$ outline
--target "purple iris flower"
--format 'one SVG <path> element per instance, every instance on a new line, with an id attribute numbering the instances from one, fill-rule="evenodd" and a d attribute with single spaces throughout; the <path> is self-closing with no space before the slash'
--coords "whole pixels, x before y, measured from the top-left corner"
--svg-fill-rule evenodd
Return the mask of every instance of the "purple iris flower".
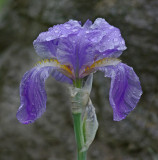
<path id="1" fill-rule="evenodd" d="M 20 85 L 20 89 L 21 105 L 17 112 L 17 118 L 21 123 L 26 124 L 34 122 L 38 118 L 43 114 L 46 109 L 46 102 L 47 98 L 45 88 L 45 81 L 48 77 L 50 75 L 58 81 L 67 83 L 71 84 L 77 79 L 81 79 L 93 72 L 100 71 L 104 72 L 105 77 L 111 77 L 111 84 L 109 96 L 110 103 L 113 109 L 113 118 L 115 121 L 119 121 L 125 118 L 136 106 L 142 94 L 142 90 L 140 84 L 139 78 L 133 70 L 133 68 L 121 62 L 118 58 L 126 48 L 124 39 L 121 36 L 120 30 L 117 28 L 112 26 L 103 19 L 98 17 L 93 24 L 90 20 L 87 20 L 83 27 L 80 22 L 75 20 L 70 20 L 64 24 L 56 25 L 52 27 L 47 31 L 41 33 L 33 43 L 36 51 L 38 55 L 45 60 L 38 62 L 36 66 L 24 74 Z"/>

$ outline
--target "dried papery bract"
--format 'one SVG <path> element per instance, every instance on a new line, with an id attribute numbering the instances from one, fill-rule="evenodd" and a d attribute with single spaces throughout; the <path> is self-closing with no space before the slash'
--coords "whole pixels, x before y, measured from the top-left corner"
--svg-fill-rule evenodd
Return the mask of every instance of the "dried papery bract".
<path id="1" fill-rule="evenodd" d="M 90 74 L 87 79 L 83 87 L 82 88 L 78 88 L 73 86 L 69 86 L 71 98 L 72 106 L 72 113 L 83 113 L 83 111 L 88 103 L 90 94 L 92 87 L 93 78 L 93 74 Z"/>
<path id="2" fill-rule="evenodd" d="M 98 123 L 95 111 L 95 108 L 94 108 L 90 98 L 90 94 L 92 87 L 93 78 L 93 74 L 90 74 L 87 79 L 85 83 L 83 88 L 68 87 L 70 88 L 72 107 L 72 113 L 75 114 L 80 113 L 82 116 L 81 122 L 82 124 L 82 128 L 84 139 L 84 143 L 81 150 L 82 152 L 88 150 L 89 147 L 92 142 L 93 141 L 96 134 L 96 132 L 98 128 Z"/>
<path id="3" fill-rule="evenodd" d="M 95 109 L 89 97 L 88 105 L 86 107 L 83 119 L 83 125 L 84 137 L 85 141 L 84 145 L 82 149 L 82 151 L 84 151 L 88 150 L 88 149 L 90 145 L 93 141 L 95 137 L 98 127 L 98 123 L 97 118 L 95 111 Z"/>

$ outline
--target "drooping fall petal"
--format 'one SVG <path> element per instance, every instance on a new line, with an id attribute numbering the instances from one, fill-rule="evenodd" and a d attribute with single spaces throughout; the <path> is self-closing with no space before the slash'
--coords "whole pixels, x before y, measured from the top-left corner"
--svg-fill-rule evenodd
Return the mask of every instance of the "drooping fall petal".
<path id="1" fill-rule="evenodd" d="M 104 72 L 105 73 L 105 77 L 110 77 L 111 79 L 111 84 L 109 96 L 110 103 L 113 109 L 113 118 L 115 121 L 119 121 L 125 118 L 136 106 L 142 94 L 142 90 L 140 84 L 139 78 L 138 77 L 134 71 L 132 67 L 127 66 L 126 64 L 120 63 L 119 64 L 115 66 L 103 67 L 99 68 L 99 70 Z"/>
<path id="2" fill-rule="evenodd" d="M 20 90 L 21 104 L 17 112 L 17 118 L 21 123 L 26 124 L 34 122 L 37 118 L 38 118 L 45 112 L 46 106 L 47 97 L 45 89 L 45 80 L 51 75 L 56 79 L 59 81 L 63 81 L 68 83 L 72 83 L 72 81 L 67 77 L 61 73 L 56 70 L 56 68 L 50 66 L 46 66 L 40 67 L 39 66 L 32 68 L 30 71 L 26 72 L 22 79 L 20 86 Z"/>

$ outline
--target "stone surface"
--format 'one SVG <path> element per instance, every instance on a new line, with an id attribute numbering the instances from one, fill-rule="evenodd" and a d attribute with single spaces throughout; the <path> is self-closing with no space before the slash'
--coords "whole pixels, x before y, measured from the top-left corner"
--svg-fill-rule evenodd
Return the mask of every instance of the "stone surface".
<path id="1" fill-rule="evenodd" d="M 22 77 L 25 72 L 33 67 L 34 63 L 40 60 L 33 48 L 32 43 L 41 31 L 45 31 L 49 27 L 55 24 L 64 22 L 70 19 L 76 19 L 85 22 L 88 18 L 92 20 L 98 17 L 103 17 L 111 24 L 119 28 L 126 42 L 128 48 L 121 57 L 124 62 L 133 67 L 140 78 L 144 92 L 140 102 L 134 111 L 124 120 L 120 122 L 116 122 L 112 121 L 112 111 L 108 99 L 110 80 L 104 78 L 102 73 L 95 73 L 93 87 L 91 98 L 96 109 L 99 123 L 99 128 L 95 140 L 89 150 L 88 155 L 88 160 L 158 160 L 158 124 L 157 126 L 158 118 L 158 52 L 157 40 L 158 32 L 158 0 L 116 0 L 57 0 L 29 0 L 25 1 L 17 0 L 10 0 L 6 5 L 1 8 L 0 15 L 0 110 L 0 159 L 5 160 L 16 160 L 20 158 L 22 160 L 66 160 L 75 159 L 76 153 L 75 143 L 68 91 L 66 86 L 60 84 L 51 78 L 49 78 L 46 84 L 48 99 L 47 106 L 47 110 L 42 117 L 33 124 L 29 125 L 23 125 L 18 122 L 16 118 L 16 112 L 20 104 L 19 93 L 19 84 Z"/>

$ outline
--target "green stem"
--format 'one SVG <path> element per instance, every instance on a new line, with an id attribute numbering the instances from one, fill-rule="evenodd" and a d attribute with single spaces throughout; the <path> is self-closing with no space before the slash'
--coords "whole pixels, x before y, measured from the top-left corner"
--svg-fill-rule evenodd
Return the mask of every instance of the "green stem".
<path id="1" fill-rule="evenodd" d="M 80 113 L 73 113 L 73 115 L 74 129 L 75 135 L 77 146 L 77 148 L 78 160 L 86 160 L 86 151 L 81 152 L 81 150 L 84 144 L 83 128 L 82 127 L 82 114 Z M 82 80 L 80 79 L 76 79 L 78 80 L 74 81 L 74 86 L 78 88 L 81 88 L 82 84 Z M 79 98 L 79 97 L 80 96 L 76 97 Z"/>
<path id="2" fill-rule="evenodd" d="M 73 114 L 74 128 L 75 134 L 77 145 L 78 159 L 79 160 L 86 160 L 86 151 L 82 152 L 81 151 L 82 148 L 84 144 L 84 140 L 82 127 L 81 118 L 81 113 L 75 113 L 77 114 Z"/>

